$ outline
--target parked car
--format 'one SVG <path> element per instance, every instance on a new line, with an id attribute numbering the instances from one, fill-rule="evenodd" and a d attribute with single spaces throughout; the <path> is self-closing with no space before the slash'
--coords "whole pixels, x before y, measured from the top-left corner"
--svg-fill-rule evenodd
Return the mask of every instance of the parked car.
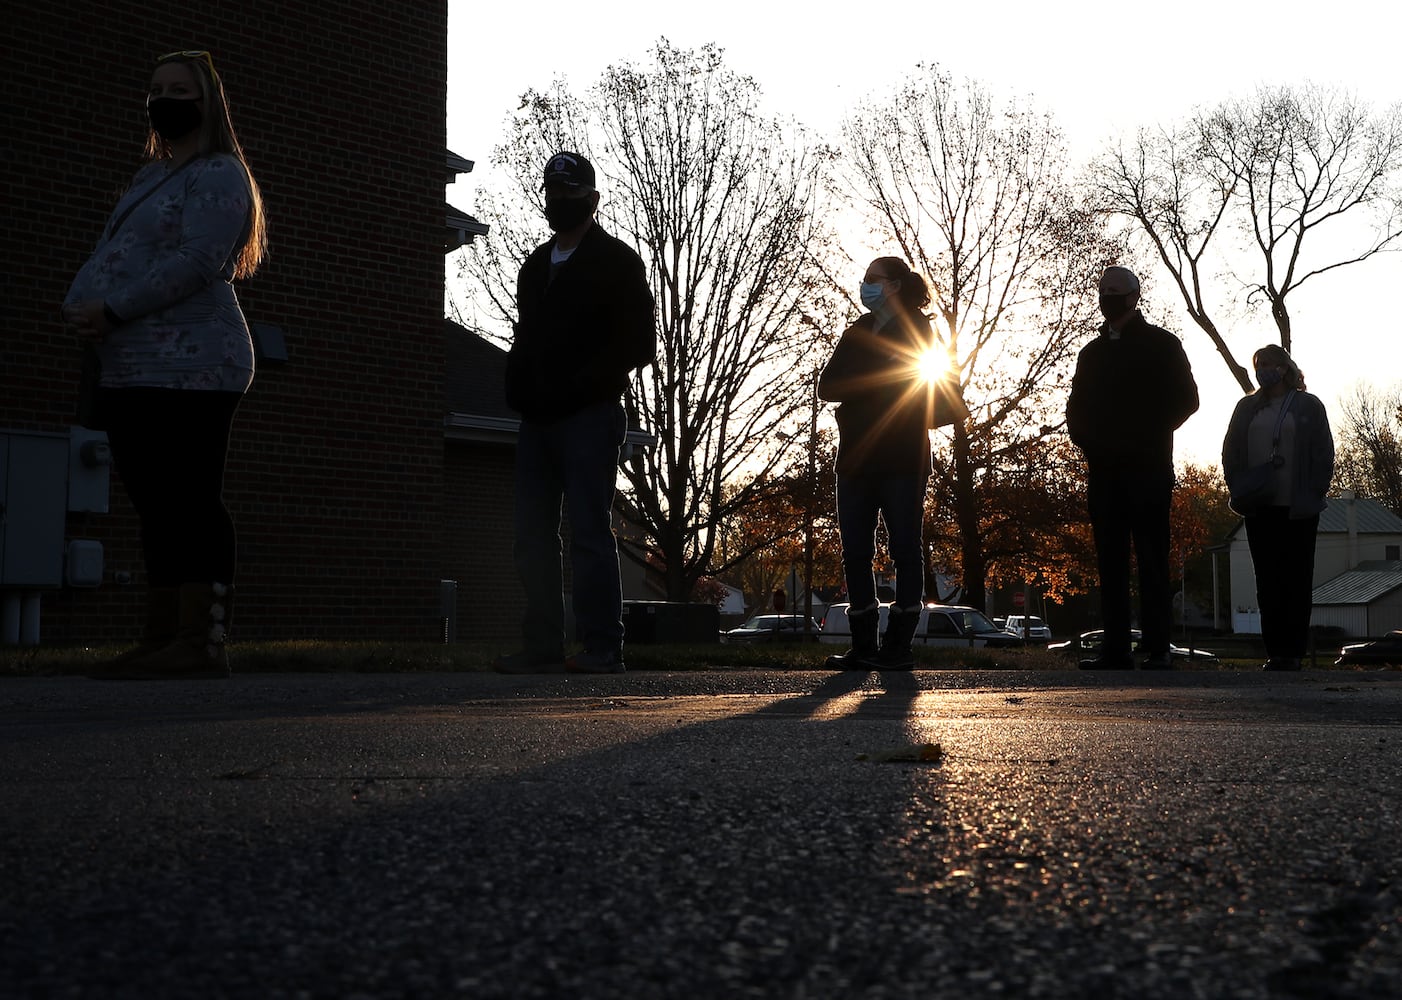
<path id="1" fill-rule="evenodd" d="M 1052 636 L 1051 630 L 1042 619 L 1036 616 L 1022 615 L 1011 615 L 1006 618 L 1003 628 L 1010 633 L 1024 639 L 1031 641 L 1049 641 Z"/>
<path id="2" fill-rule="evenodd" d="M 1079 638 L 1080 645 L 1078 651 L 1074 640 L 1051 643 L 1046 647 L 1049 651 L 1060 652 L 1092 658 L 1100 652 L 1103 639 L 1103 630 L 1093 630 L 1082 633 Z M 1190 659 L 1197 661 L 1217 661 L 1217 655 L 1206 650 L 1185 648 L 1170 643 L 1170 654 L 1173 658 Z M 1141 639 L 1141 631 L 1136 629 L 1131 631 L 1131 651 L 1138 651 Z"/>
<path id="3" fill-rule="evenodd" d="M 1340 649 L 1340 655 L 1334 663 L 1341 666 L 1402 666 L 1402 630 L 1395 630 L 1378 639 L 1345 645 Z"/>
<path id="4" fill-rule="evenodd" d="M 980 611 L 971 607 L 951 605 L 926 604 L 922 609 L 913 642 L 916 646 L 974 646 L 1011 647 L 1023 645 L 1021 640 L 1000 629 Z M 821 642 L 850 644 L 851 633 L 847 602 L 830 605 L 825 618 Z M 884 633 L 890 605 L 882 604 L 879 610 L 879 627 Z"/>
<path id="5" fill-rule="evenodd" d="M 759 614 L 752 617 L 740 626 L 722 633 L 722 641 L 730 643 L 761 643 L 779 641 L 817 641 L 821 629 L 820 625 L 811 619 L 806 619 L 810 629 L 805 633 L 805 616 L 798 614 Z"/>

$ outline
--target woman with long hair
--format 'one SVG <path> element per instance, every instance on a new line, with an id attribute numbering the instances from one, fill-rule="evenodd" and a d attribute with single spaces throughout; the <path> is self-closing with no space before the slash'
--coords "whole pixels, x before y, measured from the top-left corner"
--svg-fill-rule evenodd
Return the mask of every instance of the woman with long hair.
<path id="1" fill-rule="evenodd" d="M 157 59 L 146 96 L 148 159 L 117 204 L 94 251 L 73 280 L 61 312 L 69 329 L 95 349 L 101 366 L 96 424 L 106 430 L 117 471 L 139 517 L 147 590 L 146 626 L 139 647 L 98 668 L 95 675 L 113 679 L 228 676 L 224 647 L 235 569 L 235 528 L 223 500 L 224 467 L 234 414 L 253 377 L 254 357 L 251 335 L 230 282 L 256 272 L 266 253 L 266 226 L 260 193 L 233 129 L 222 83 L 207 50 L 172 52 Z"/>
<path id="2" fill-rule="evenodd" d="M 867 311 L 843 333 L 818 382 L 819 397 L 838 403 L 837 507 L 852 636 L 851 648 L 841 656 L 829 657 L 828 666 L 843 669 L 912 669 L 914 662 L 911 644 L 924 602 L 923 518 L 926 488 L 931 470 L 930 430 L 933 406 L 932 388 L 923 365 L 937 342 L 923 309 L 931 301 L 925 280 L 901 258 L 887 256 L 871 261 L 861 282 L 860 296 Z M 873 569 L 878 518 L 885 523 L 896 578 L 895 595 L 884 635 L 878 644 L 879 609 Z"/>
<path id="3" fill-rule="evenodd" d="M 1311 613 L 1316 536 L 1334 466 L 1334 445 L 1325 407 L 1306 387 L 1302 372 L 1283 346 L 1267 345 L 1256 352 L 1252 359 L 1259 388 L 1236 404 L 1223 444 L 1222 469 L 1228 485 L 1239 484 L 1249 468 L 1271 467 L 1269 495 L 1251 504 L 1233 501 L 1242 516 L 1255 571 L 1263 640 L 1268 658 L 1262 669 L 1274 671 L 1299 670 L 1306 651 Z"/>

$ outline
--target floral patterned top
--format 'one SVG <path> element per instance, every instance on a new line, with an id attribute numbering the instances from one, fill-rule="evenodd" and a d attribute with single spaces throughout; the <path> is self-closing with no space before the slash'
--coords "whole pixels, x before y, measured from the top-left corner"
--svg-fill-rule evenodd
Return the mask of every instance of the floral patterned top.
<path id="1" fill-rule="evenodd" d="M 64 304 L 100 299 L 121 320 L 97 346 L 102 366 L 101 385 L 114 388 L 149 387 L 243 392 L 251 385 L 254 363 L 251 335 L 231 284 L 237 255 L 249 235 L 251 188 L 241 163 L 231 155 L 216 153 L 194 159 L 172 170 L 170 160 L 157 160 L 143 167 L 117 204 L 95 251 L 73 279 Z"/>

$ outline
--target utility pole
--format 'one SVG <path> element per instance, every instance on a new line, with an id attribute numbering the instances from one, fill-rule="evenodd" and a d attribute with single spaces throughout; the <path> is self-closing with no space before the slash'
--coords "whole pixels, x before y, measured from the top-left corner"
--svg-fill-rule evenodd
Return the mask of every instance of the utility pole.
<path id="1" fill-rule="evenodd" d="M 816 497 L 816 461 L 818 404 L 817 387 L 819 371 L 815 365 L 811 381 L 810 415 L 807 460 L 807 485 L 805 503 L 804 546 L 804 558 L 806 589 L 804 629 L 806 633 L 811 633 L 813 617 L 813 586 L 814 564 L 813 541 L 814 505 Z"/>

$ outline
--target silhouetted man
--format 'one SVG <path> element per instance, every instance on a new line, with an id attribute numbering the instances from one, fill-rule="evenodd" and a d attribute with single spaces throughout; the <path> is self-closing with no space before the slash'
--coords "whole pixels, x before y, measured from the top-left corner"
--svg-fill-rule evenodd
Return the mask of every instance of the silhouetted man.
<path id="1" fill-rule="evenodd" d="M 1165 330 L 1147 323 L 1137 307 L 1141 287 L 1135 275 L 1125 267 L 1107 267 L 1099 284 L 1100 309 L 1105 319 L 1098 336 L 1080 351 L 1066 410 L 1068 432 L 1086 458 L 1088 508 L 1096 545 L 1104 630 L 1100 655 L 1080 662 L 1082 669 L 1132 669 L 1130 573 L 1131 544 L 1138 564 L 1142 641 L 1146 669 L 1169 669 L 1172 597 L 1169 584 L 1170 512 L 1174 483 L 1173 433 L 1199 406 L 1198 390 L 1179 339 Z"/>
<path id="2" fill-rule="evenodd" d="M 612 511 L 620 452 L 626 429 L 622 400 L 632 370 L 652 363 L 656 349 L 654 303 L 641 259 L 633 249 L 605 232 L 594 220 L 600 197 L 591 163 L 578 153 L 560 152 L 544 169 L 545 217 L 556 235 L 529 255 L 518 274 L 518 317 L 507 361 L 506 394 L 508 404 L 522 415 L 515 461 L 515 563 L 526 594 L 522 651 L 496 659 L 494 669 L 508 673 L 546 672 L 560 667 L 577 672 L 607 673 L 624 671 L 621 580 Z M 562 503 L 567 503 L 570 520 L 573 610 L 582 651 L 566 659 L 560 531 Z"/>

